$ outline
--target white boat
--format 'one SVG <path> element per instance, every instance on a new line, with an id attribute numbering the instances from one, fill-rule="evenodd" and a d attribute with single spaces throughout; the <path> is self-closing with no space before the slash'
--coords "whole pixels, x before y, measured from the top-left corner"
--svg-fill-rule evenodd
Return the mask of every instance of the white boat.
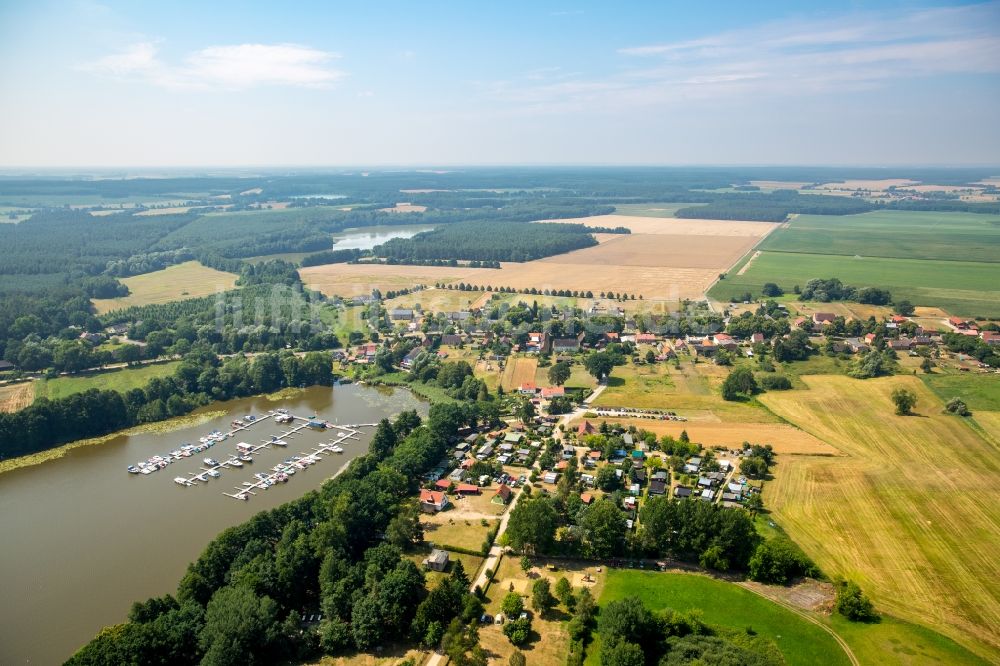
<path id="1" fill-rule="evenodd" d="M 336 453 L 343 453 L 344 451 L 343 447 L 342 447 L 338 445 L 334 445 L 330 447 L 331 448 L 329 449 Z"/>
<path id="2" fill-rule="evenodd" d="M 175 477 L 174 482 L 180 485 L 189 485 L 189 482 L 183 477 Z"/>
<path id="3" fill-rule="evenodd" d="M 222 475 L 216 470 L 211 470 L 207 472 L 208 475 L 214 478 L 218 478 Z"/>
<path id="4" fill-rule="evenodd" d="M 208 457 L 207 457 L 203 459 L 204 464 L 208 465 L 209 466 L 218 466 L 220 463 L 216 460 L 212 458 Z"/>
<path id="5" fill-rule="evenodd" d="M 238 458 L 235 457 L 227 461 L 227 464 L 231 465 L 235 467 L 240 468 L 244 465 L 243 464 Z"/>
<path id="6" fill-rule="evenodd" d="M 246 463 L 253 463 L 253 458 L 248 454 L 243 455 L 239 456 L 239 460 Z"/>
<path id="7" fill-rule="evenodd" d="M 286 441 L 282 439 L 277 439 L 272 442 L 276 445 L 283 447 L 287 446 L 287 441 Z"/>

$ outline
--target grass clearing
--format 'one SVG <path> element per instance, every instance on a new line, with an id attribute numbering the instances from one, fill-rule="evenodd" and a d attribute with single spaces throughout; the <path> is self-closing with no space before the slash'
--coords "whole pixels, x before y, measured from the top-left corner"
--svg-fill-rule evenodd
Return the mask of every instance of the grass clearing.
<path id="1" fill-rule="evenodd" d="M 486 538 L 490 528 L 497 523 L 496 519 L 453 518 L 449 516 L 450 511 L 432 515 L 425 514 L 420 517 L 424 528 L 424 540 L 433 543 L 438 547 L 449 546 L 472 550 L 479 550 Z M 476 572 L 468 571 L 470 577 Z M 486 520 L 486 525 L 482 525 L 482 520 Z"/>
<path id="2" fill-rule="evenodd" d="M 665 203 L 655 203 L 621 204 L 615 204 L 615 215 L 663 218 L 674 218 L 676 211 L 681 209 L 706 204 L 690 203 L 677 203 L 673 202 Z"/>
<path id="3" fill-rule="evenodd" d="M 911 666 L 930 666 L 936 664 L 971 665 L 989 663 L 949 638 L 924 627 L 889 616 L 883 616 L 882 621 L 876 624 L 853 623 L 838 615 L 832 615 L 824 621 L 847 642 L 862 664 L 890 663 Z"/>
<path id="4" fill-rule="evenodd" d="M 151 364 L 130 368 L 126 368 L 39 380 L 36 383 L 36 397 L 44 397 L 54 400 L 91 389 L 115 390 L 123 393 L 131 389 L 144 387 L 149 380 L 155 377 L 171 376 L 179 364 L 178 360 L 170 362 Z"/>
<path id="5" fill-rule="evenodd" d="M 927 625 L 992 660 L 1000 658 L 1000 563 L 994 555 L 1000 550 L 1000 503 L 989 500 L 989 482 L 1000 474 L 1000 452 L 961 419 L 942 414 L 942 401 L 915 376 L 901 376 L 862 381 L 840 376 L 804 376 L 808 389 L 765 394 L 759 399 L 775 413 L 846 453 L 846 458 L 794 457 L 779 461 L 774 480 L 765 486 L 764 499 L 779 522 L 828 575 L 840 575 L 857 580 L 880 608 L 903 619 Z M 900 386 L 917 393 L 916 417 L 895 417 L 889 393 Z"/>
<path id="6" fill-rule="evenodd" d="M 156 304 L 205 296 L 235 288 L 237 275 L 206 267 L 196 261 L 190 261 L 168 267 L 162 270 L 122 279 L 123 283 L 127 285 L 131 293 L 126 297 L 107 299 L 94 299 L 93 303 L 98 314 L 103 314 L 108 312 L 133 306 Z"/>
<path id="7" fill-rule="evenodd" d="M 783 607 L 734 584 L 695 574 L 650 572 L 626 570 L 610 570 L 599 601 L 601 605 L 631 596 L 637 597 L 653 610 L 672 609 L 678 611 L 702 609 L 703 619 L 708 624 L 742 630 L 751 625 L 755 632 L 774 641 L 789 664 L 850 664 L 848 657 L 832 637 L 822 629 Z M 595 666 L 599 664 L 599 640 L 588 648 L 586 664 Z"/>

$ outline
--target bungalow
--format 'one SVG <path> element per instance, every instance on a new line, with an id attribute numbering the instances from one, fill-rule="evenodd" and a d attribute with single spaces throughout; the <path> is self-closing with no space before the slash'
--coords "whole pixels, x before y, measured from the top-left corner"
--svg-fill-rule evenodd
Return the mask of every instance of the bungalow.
<path id="1" fill-rule="evenodd" d="M 870 345 L 858 338 L 849 338 L 844 341 L 848 349 L 853 353 L 864 353 L 870 350 Z"/>
<path id="2" fill-rule="evenodd" d="M 647 333 L 640 333 L 635 336 L 635 340 L 637 344 L 654 344 L 659 340 L 655 334 Z"/>
<path id="3" fill-rule="evenodd" d="M 983 331 L 979 334 L 982 341 L 989 345 L 994 346 L 1000 345 L 1000 333 L 993 331 Z"/>
<path id="4" fill-rule="evenodd" d="M 817 312 L 813 314 L 812 319 L 813 324 L 818 325 L 829 325 L 836 319 L 836 315 L 834 313 L 824 312 Z"/>
<path id="5" fill-rule="evenodd" d="M 515 445 L 520 443 L 525 437 L 524 433 L 520 432 L 507 432 L 503 440 L 504 443 Z"/>
<path id="6" fill-rule="evenodd" d="M 675 497 L 680 498 L 689 498 L 692 494 L 692 489 L 683 486 L 679 486 L 674 489 L 674 493 Z"/>
<path id="7" fill-rule="evenodd" d="M 690 463 L 684 464 L 683 471 L 687 474 L 696 474 L 699 470 L 699 466 Z"/>
<path id="8" fill-rule="evenodd" d="M 901 337 L 897 339 L 891 339 L 887 341 L 887 346 L 893 350 L 897 350 L 908 351 L 914 346 L 912 340 L 906 337 Z"/>
<path id="9" fill-rule="evenodd" d="M 404 369 L 411 369 L 415 361 L 425 351 L 420 347 L 416 347 L 406 354 L 406 355 L 402 360 L 400 364 Z"/>
<path id="10" fill-rule="evenodd" d="M 439 490 L 443 492 L 447 491 L 451 485 L 451 480 L 447 479 L 440 479 L 435 482 L 435 487 Z"/>
<path id="11" fill-rule="evenodd" d="M 505 484 L 501 484 L 497 489 L 490 503 L 504 505 L 508 504 L 512 496 L 512 489 Z"/>
<path id="12" fill-rule="evenodd" d="M 555 464 L 554 469 L 558 471 L 565 471 L 568 467 L 568 460 L 560 460 Z"/>
<path id="13" fill-rule="evenodd" d="M 576 457 L 576 452 L 575 447 L 567 446 L 562 449 L 562 457 L 565 461 Z"/>
<path id="14" fill-rule="evenodd" d="M 758 332 L 752 334 L 750 339 L 751 343 L 755 344 L 764 342 L 764 335 Z"/>
<path id="15" fill-rule="evenodd" d="M 546 387 L 542 388 L 540 394 L 543 399 L 551 399 L 557 397 L 565 397 L 565 388 L 561 386 L 556 386 L 554 387 Z"/>
<path id="16" fill-rule="evenodd" d="M 584 486 L 589 487 L 593 487 L 596 480 L 594 476 L 590 474 L 581 474 L 580 479 Z"/>
<path id="17" fill-rule="evenodd" d="M 465 475 L 465 471 L 460 467 L 454 470 L 449 474 L 449 478 L 453 481 L 458 482 L 462 481 Z"/>
<path id="18" fill-rule="evenodd" d="M 464 322 L 472 317 L 472 313 L 468 311 L 456 311 L 454 312 L 450 312 L 447 316 L 450 321 L 455 322 Z"/>
<path id="19" fill-rule="evenodd" d="M 730 502 L 738 502 L 742 499 L 740 495 L 727 492 L 723 492 L 722 497 L 723 501 Z"/>
<path id="20" fill-rule="evenodd" d="M 714 499 L 714 492 L 710 489 L 704 489 L 700 495 L 700 500 L 710 502 Z"/>
<path id="21" fill-rule="evenodd" d="M 602 457 L 602 451 L 596 450 L 590 450 L 587 455 L 588 459 L 596 461 L 600 460 Z"/>
<path id="22" fill-rule="evenodd" d="M 582 493 L 580 496 L 582 503 L 589 506 L 594 500 L 593 494 L 589 493 Z"/>
<path id="23" fill-rule="evenodd" d="M 80 334 L 79 339 L 92 344 L 100 344 L 104 340 L 104 336 L 99 333 L 84 332 Z"/>
<path id="24" fill-rule="evenodd" d="M 463 483 L 457 485 L 456 492 L 460 495 L 480 495 L 480 487 L 473 484 Z"/>
<path id="25" fill-rule="evenodd" d="M 632 467 L 632 480 L 638 483 L 646 483 L 646 467 Z"/>
<path id="26" fill-rule="evenodd" d="M 551 349 L 551 340 L 547 333 L 541 332 L 532 332 L 528 334 L 528 338 L 524 346 L 524 351 L 531 353 L 548 353 Z"/>
<path id="27" fill-rule="evenodd" d="M 427 558 L 423 560 L 423 566 L 425 569 L 440 572 L 446 571 L 449 561 L 449 554 L 447 551 L 438 549 L 433 549 Z"/>
<path id="28" fill-rule="evenodd" d="M 724 333 L 717 333 L 713 338 L 714 343 L 720 348 L 732 351 L 736 349 L 738 345 L 733 337 Z"/>
<path id="29" fill-rule="evenodd" d="M 714 485 L 712 480 L 704 476 L 699 478 L 697 483 L 699 487 L 706 488 L 710 488 Z"/>
<path id="30" fill-rule="evenodd" d="M 688 459 L 687 463 L 699 468 L 702 463 L 702 457 L 695 456 Z"/>
<path id="31" fill-rule="evenodd" d="M 534 395 L 537 393 L 538 389 L 537 385 L 532 382 L 525 382 L 519 386 L 518 392 L 524 395 Z"/>
<path id="32" fill-rule="evenodd" d="M 414 311 L 411 309 L 401 308 L 398 308 L 390 310 L 390 319 L 394 321 L 412 321 L 414 318 Z"/>
<path id="33" fill-rule="evenodd" d="M 445 493 L 438 491 L 434 491 L 422 489 L 420 493 L 420 507 L 422 512 L 429 513 L 436 513 L 442 511 L 449 505 L 449 501 Z"/>
<path id="34" fill-rule="evenodd" d="M 649 485 L 649 495 L 664 495 L 666 492 L 666 485 L 664 481 L 660 480 L 652 480 Z"/>
<path id="35" fill-rule="evenodd" d="M 729 491 L 730 492 L 739 495 L 741 495 L 743 491 L 743 488 L 741 484 L 734 483 L 730 483 L 726 485 Z"/>

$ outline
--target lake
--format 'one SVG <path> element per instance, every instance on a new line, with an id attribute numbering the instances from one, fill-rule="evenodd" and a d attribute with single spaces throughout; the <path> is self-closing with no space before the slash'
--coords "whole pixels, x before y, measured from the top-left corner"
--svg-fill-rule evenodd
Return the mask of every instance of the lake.
<path id="1" fill-rule="evenodd" d="M 318 487 L 351 459 L 366 452 L 373 428 L 364 428 L 360 440 L 344 440 L 345 453 L 331 456 L 244 502 L 222 495 L 286 458 L 333 439 L 334 431 L 321 432 L 305 429 L 289 440 L 288 448 L 262 449 L 251 465 L 222 471 L 222 477 L 193 487 L 178 486 L 172 479 L 199 471 L 204 457 L 229 458 L 240 440 L 255 444 L 289 429 L 270 420 L 147 476 L 127 474 L 126 467 L 156 454 L 166 453 L 217 429 L 227 433 L 232 419 L 284 407 L 297 416 L 313 416 L 341 424 L 372 423 L 411 408 L 426 416 L 427 405 L 407 390 L 350 385 L 335 387 L 313 387 L 289 399 L 274 401 L 261 397 L 215 403 L 195 413 L 224 410 L 226 415 L 169 432 L 119 436 L 106 443 L 72 449 L 63 458 L 0 475 L 0 591 L 0 663 L 61 664 L 104 626 L 124 621 L 132 602 L 173 592 L 189 564 L 219 532 Z"/>
<path id="2" fill-rule="evenodd" d="M 333 250 L 350 249 L 369 250 L 394 238 L 410 238 L 422 232 L 434 230 L 435 225 L 387 225 L 383 226 L 362 227 L 347 229 L 341 233 L 333 234 Z"/>

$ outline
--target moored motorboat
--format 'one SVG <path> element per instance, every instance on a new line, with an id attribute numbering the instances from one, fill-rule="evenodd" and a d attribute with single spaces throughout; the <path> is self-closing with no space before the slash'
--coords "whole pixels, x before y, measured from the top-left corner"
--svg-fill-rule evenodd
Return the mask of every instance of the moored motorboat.
<path id="1" fill-rule="evenodd" d="M 183 477 L 175 477 L 174 482 L 180 485 L 189 485 L 189 484 L 188 480 Z"/>
<path id="2" fill-rule="evenodd" d="M 251 463 L 254 461 L 253 460 L 252 456 L 248 454 L 244 454 L 244 455 L 239 456 L 239 460 L 246 463 Z"/>
<path id="3" fill-rule="evenodd" d="M 243 464 L 238 458 L 234 457 L 227 461 L 227 464 L 231 465 L 235 467 L 240 468 L 244 465 Z"/>
<path id="4" fill-rule="evenodd" d="M 207 472 L 208 475 L 214 478 L 219 478 L 221 475 L 218 471 L 213 469 Z"/>

